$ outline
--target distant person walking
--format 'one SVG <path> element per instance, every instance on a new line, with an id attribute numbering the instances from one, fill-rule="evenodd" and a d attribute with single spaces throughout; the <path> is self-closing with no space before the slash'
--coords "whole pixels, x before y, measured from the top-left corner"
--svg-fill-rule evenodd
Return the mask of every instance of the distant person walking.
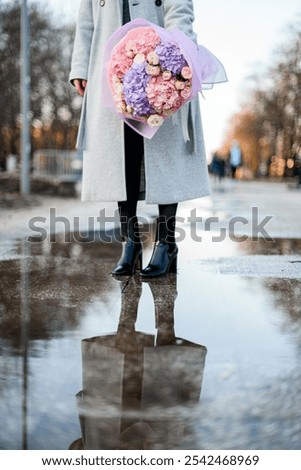
<path id="1" fill-rule="evenodd" d="M 295 174 L 297 177 L 297 185 L 301 187 L 301 153 L 297 152 L 295 156 Z"/>
<path id="2" fill-rule="evenodd" d="M 213 156 L 212 161 L 210 167 L 210 171 L 216 178 L 217 176 L 220 183 L 223 179 L 225 175 L 225 160 L 217 153 L 219 152 L 215 152 Z"/>
<path id="3" fill-rule="evenodd" d="M 230 150 L 229 159 L 231 174 L 231 178 L 235 179 L 237 175 L 237 170 L 242 164 L 242 152 L 239 144 L 236 140 L 232 142 L 232 145 Z"/>

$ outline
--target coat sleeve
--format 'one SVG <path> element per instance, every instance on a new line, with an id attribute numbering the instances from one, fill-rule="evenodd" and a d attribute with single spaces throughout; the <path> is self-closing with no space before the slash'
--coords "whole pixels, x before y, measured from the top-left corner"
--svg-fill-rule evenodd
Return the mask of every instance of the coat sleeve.
<path id="1" fill-rule="evenodd" d="M 91 46 L 94 29 L 92 5 L 92 0 L 81 0 L 76 28 L 73 52 L 69 77 L 70 82 L 77 78 L 87 80 L 88 76 L 89 63 Z"/>
<path id="2" fill-rule="evenodd" d="M 197 42 L 197 37 L 193 30 L 193 24 L 195 17 L 194 15 L 193 0 L 163 0 L 164 17 L 165 27 L 167 30 L 171 30 L 174 28 L 178 28 L 182 31 L 195 42 Z"/>

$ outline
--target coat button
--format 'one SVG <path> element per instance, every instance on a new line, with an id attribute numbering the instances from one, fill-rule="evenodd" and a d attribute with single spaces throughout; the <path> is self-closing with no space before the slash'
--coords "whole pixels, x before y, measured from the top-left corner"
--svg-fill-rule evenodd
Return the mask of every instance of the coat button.
<path id="1" fill-rule="evenodd" d="M 160 0 L 156 0 L 155 2 L 156 6 L 161 6 L 162 5 L 162 1 Z"/>

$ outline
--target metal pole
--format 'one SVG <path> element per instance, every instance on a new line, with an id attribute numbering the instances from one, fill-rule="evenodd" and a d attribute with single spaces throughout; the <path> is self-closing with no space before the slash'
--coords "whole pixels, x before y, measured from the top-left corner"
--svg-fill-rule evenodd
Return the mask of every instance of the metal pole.
<path id="1" fill-rule="evenodd" d="M 31 151 L 30 128 L 30 114 L 29 116 L 30 108 L 30 51 L 29 28 L 29 20 L 27 0 L 22 0 L 21 21 L 21 78 L 20 82 L 21 88 L 21 105 L 22 127 L 22 135 L 21 142 L 22 146 L 21 153 L 21 192 L 24 194 L 30 194 L 30 155 Z"/>

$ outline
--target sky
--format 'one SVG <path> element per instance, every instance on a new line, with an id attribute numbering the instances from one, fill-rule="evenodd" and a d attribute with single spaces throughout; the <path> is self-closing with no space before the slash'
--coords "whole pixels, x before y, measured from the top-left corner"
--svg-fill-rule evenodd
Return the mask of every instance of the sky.
<path id="1" fill-rule="evenodd" d="M 209 160 L 210 154 L 221 145 L 231 116 L 239 109 L 242 98 L 246 92 L 246 77 L 272 63 L 272 52 L 287 39 L 286 29 L 288 24 L 293 22 L 301 11 L 300 0 L 194 0 L 195 18 L 194 28 L 198 36 L 198 42 L 206 47 L 218 57 L 225 67 L 228 78 L 228 83 L 216 85 L 212 90 L 205 92 L 205 100 L 200 96 L 205 142 Z M 76 20 L 80 0 L 48 0 L 49 6 L 58 11 L 61 18 L 67 17 L 71 22 Z"/>

